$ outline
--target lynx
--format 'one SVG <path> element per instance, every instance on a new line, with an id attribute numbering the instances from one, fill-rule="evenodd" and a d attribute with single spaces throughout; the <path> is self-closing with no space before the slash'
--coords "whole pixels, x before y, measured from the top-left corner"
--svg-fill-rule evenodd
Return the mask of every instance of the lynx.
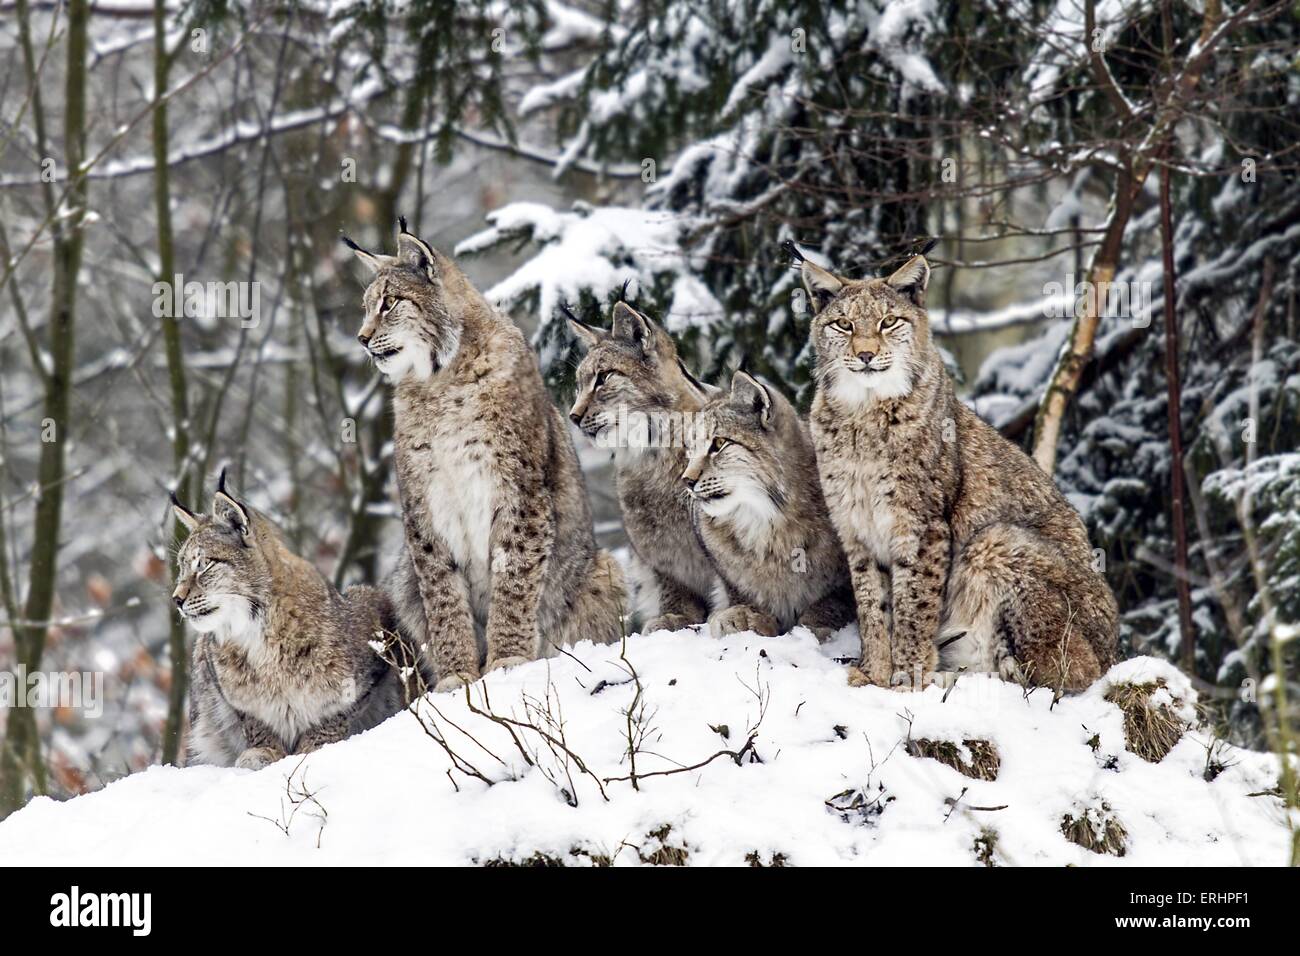
<path id="1" fill-rule="evenodd" d="M 923 256 L 915 256 L 887 279 L 846 280 L 804 260 L 801 273 L 815 310 L 810 333 L 816 356 L 817 387 L 810 417 L 823 490 L 849 560 L 862 639 L 862 659 L 854 680 L 923 686 L 934 669 L 990 671 L 1064 689 L 1084 688 L 1116 660 L 1118 608 L 1107 583 L 1096 569 L 1082 519 L 1034 462 L 959 401 L 931 335 L 924 299 L 931 269 Z"/>
<path id="2" fill-rule="evenodd" d="M 709 623 L 716 636 L 749 629 L 772 637 L 801 623 L 823 639 L 852 620 L 853 608 L 846 560 L 836 539 L 819 486 L 814 450 L 805 424 L 781 393 L 743 371 L 735 372 L 730 390 L 711 399 L 698 415 L 689 462 L 681 477 L 691 493 L 694 527 L 705 550 L 724 583 L 730 606 L 714 614 Z"/>
<path id="3" fill-rule="evenodd" d="M 569 418 L 601 447 L 613 447 L 618 498 L 633 555 L 651 571 L 660 595 L 658 615 L 645 622 L 643 631 L 675 630 L 707 620 L 716 576 L 692 529 L 687 491 L 679 478 L 687 463 L 686 436 L 696 414 L 715 390 L 703 384 L 686 369 L 670 336 L 644 314 L 620 300 L 614 307 L 612 329 L 608 332 L 588 326 L 569 316 L 570 330 L 588 351 L 576 371 L 576 394 Z"/>
<path id="4" fill-rule="evenodd" d="M 368 586 L 353 587 L 341 596 L 312 564 L 291 552 L 270 520 L 227 492 L 223 472 L 210 515 L 197 515 L 172 498 L 174 513 L 190 532 L 178 553 L 178 581 L 172 597 L 180 614 L 199 634 L 193 650 L 188 762 L 257 769 L 290 754 L 305 753 L 376 725 L 402 708 L 413 691 L 386 660 L 413 659 L 414 649 L 401 656 L 386 652 L 399 637 L 392 608 L 385 594 Z M 377 653 L 371 642 L 381 642 L 386 654 Z"/>
<path id="5" fill-rule="evenodd" d="M 586 638 L 603 644 L 621 637 L 625 598 L 622 571 L 610 554 L 596 548 L 586 490 L 567 423 L 547 395 L 534 354 L 519 329 L 495 311 L 453 262 L 407 231 L 404 220 L 399 224 L 397 256 L 375 255 L 345 240 L 375 274 L 364 294 L 365 318 L 357 338 L 378 369 L 394 383 L 394 459 L 405 534 L 405 550 L 396 572 L 394 595 L 402 624 L 429 652 L 439 691 L 476 680 L 482 672 L 525 662 Z"/>

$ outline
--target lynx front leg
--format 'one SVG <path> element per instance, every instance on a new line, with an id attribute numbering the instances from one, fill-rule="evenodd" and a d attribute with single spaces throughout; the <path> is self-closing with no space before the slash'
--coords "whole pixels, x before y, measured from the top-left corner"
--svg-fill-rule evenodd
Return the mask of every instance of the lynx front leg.
<path id="1" fill-rule="evenodd" d="M 336 742 L 346 739 L 349 735 L 349 721 L 347 712 L 342 712 L 325 719 L 320 723 L 304 732 L 294 752 L 305 754 L 314 751 L 327 744 Z"/>
<path id="2" fill-rule="evenodd" d="M 886 687 L 890 685 L 892 671 L 889 624 L 887 616 L 888 602 L 888 579 L 873 555 L 861 549 L 854 548 L 848 556 L 861 640 L 861 656 L 858 665 L 850 669 L 849 681 L 854 685 L 872 684 Z"/>
<path id="3" fill-rule="evenodd" d="M 447 691 L 477 680 L 480 675 L 478 649 L 464 581 L 445 542 L 427 529 L 431 527 L 424 500 L 418 495 L 404 496 L 403 506 L 406 544 L 426 618 L 429 652 L 437 678 L 434 691 Z"/>
<path id="4" fill-rule="evenodd" d="M 646 622 L 643 629 L 645 633 L 653 633 L 660 630 L 676 631 L 692 625 L 704 622 L 708 615 L 708 607 L 706 602 L 680 582 L 656 570 L 654 574 L 659 588 L 660 596 L 659 615 Z"/>
<path id="5" fill-rule="evenodd" d="M 712 615 L 709 620 L 710 631 L 713 636 L 718 638 L 741 632 L 750 631 L 763 636 L 775 637 L 781 633 L 779 623 L 770 614 L 745 604 L 734 604 Z"/>
<path id="6" fill-rule="evenodd" d="M 905 674 L 904 688 L 909 685 L 918 690 L 924 689 L 938 662 L 936 640 L 942 609 L 942 600 L 951 557 L 949 537 L 945 528 L 936 526 L 923 530 L 914 553 L 896 559 L 891 569 L 893 608 L 892 663 L 895 674 Z"/>
<path id="7" fill-rule="evenodd" d="M 285 757 L 286 751 L 278 736 L 271 728 L 255 717 L 241 713 L 239 717 L 246 747 L 236 760 L 235 767 L 244 769 L 259 770 Z"/>
<path id="8" fill-rule="evenodd" d="M 542 491 L 540 477 L 532 484 L 521 482 L 519 488 L 511 489 L 505 505 L 494 519 L 491 537 L 491 598 L 487 626 L 487 671 L 495 670 L 536 659 L 539 647 L 538 613 L 545 570 L 554 544 L 554 513 L 550 495 Z"/>
<path id="9" fill-rule="evenodd" d="M 820 642 L 825 642 L 840 628 L 852 621 L 854 617 L 853 601 L 844 589 L 835 589 L 812 604 L 799 616 L 798 623 L 812 630 Z"/>

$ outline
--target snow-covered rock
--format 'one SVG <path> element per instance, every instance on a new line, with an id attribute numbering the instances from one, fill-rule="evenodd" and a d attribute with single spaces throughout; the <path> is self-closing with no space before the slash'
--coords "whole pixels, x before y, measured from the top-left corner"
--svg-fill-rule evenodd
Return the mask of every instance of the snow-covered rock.
<path id="1" fill-rule="evenodd" d="M 1053 695 L 982 676 L 964 676 L 948 694 L 936 686 L 917 694 L 848 686 L 841 659 L 852 657 L 857 637 L 850 627 L 824 647 L 802 628 L 778 639 L 739 635 L 719 640 L 689 630 L 628 638 L 625 653 L 639 679 L 640 695 L 618 648 L 581 645 L 570 655 L 491 674 L 471 691 L 475 707 L 524 722 L 545 724 L 571 755 L 527 729 L 514 729 L 530 766 L 504 726 L 470 710 L 463 692 L 432 695 L 423 703 L 424 726 L 408 712 L 361 736 L 260 770 L 155 767 L 63 804 L 41 797 L 0 824 L 0 858 L 11 864 L 463 864 L 557 860 L 568 864 L 666 862 L 706 865 L 772 864 L 1133 865 L 1284 864 L 1290 839 L 1279 800 L 1252 795 L 1277 785 L 1277 760 L 1270 754 L 1216 748 L 1218 775 L 1206 780 L 1208 737 L 1192 730 L 1158 764 L 1126 752 L 1121 712 L 1105 698 L 1105 686 L 1053 703 Z M 1093 852 L 1065 839 L 1065 818 L 1117 820 L 1125 833 L 1123 858 Z M 997 751 L 996 779 L 972 779 L 908 743 L 948 741 L 963 761 L 986 741 Z M 1161 677 L 1182 698 L 1193 691 L 1170 665 L 1152 659 L 1121 664 L 1106 681 Z M 636 790 L 628 777 L 628 729 L 639 740 Z M 428 732 L 444 735 L 461 769 Z"/>

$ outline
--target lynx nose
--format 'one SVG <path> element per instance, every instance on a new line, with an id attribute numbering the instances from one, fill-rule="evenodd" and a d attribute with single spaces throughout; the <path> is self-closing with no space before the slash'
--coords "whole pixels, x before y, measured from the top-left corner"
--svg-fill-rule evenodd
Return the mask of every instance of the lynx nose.
<path id="1" fill-rule="evenodd" d="M 569 415 L 570 420 L 572 421 L 574 425 L 580 425 L 583 417 L 581 414 L 575 411 L 571 411 Z"/>
<path id="2" fill-rule="evenodd" d="M 684 481 L 688 488 L 693 490 L 698 480 L 698 475 L 692 475 L 688 472 L 684 472 L 680 477 Z"/>
<path id="3" fill-rule="evenodd" d="M 865 365 L 870 364 L 873 358 L 875 353 L 868 351 L 861 351 L 857 353 L 857 358 Z"/>
<path id="4" fill-rule="evenodd" d="M 364 333 L 358 333 L 357 338 L 361 345 L 364 347 L 368 346 L 371 336 L 367 335 Z"/>
<path id="5" fill-rule="evenodd" d="M 186 599 L 182 596 L 177 595 L 172 598 L 176 607 L 179 609 L 183 608 Z"/>

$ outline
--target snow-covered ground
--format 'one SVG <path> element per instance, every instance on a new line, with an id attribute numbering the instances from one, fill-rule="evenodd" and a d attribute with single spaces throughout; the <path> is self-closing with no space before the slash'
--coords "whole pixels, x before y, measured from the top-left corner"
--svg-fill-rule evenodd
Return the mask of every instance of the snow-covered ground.
<path id="1" fill-rule="evenodd" d="M 562 723 L 569 767 L 531 730 L 515 730 L 531 767 L 504 727 L 468 709 L 463 692 L 430 696 L 425 728 L 443 735 L 467 772 L 450 771 L 452 759 L 409 712 L 357 738 L 253 772 L 230 769 L 156 767 L 61 804 L 41 797 L 0 825 L 0 858 L 11 864 L 466 864 L 551 858 L 570 864 L 684 862 L 689 865 L 916 864 L 977 865 L 977 854 L 1006 865 L 1284 864 L 1290 835 L 1278 799 L 1260 793 L 1277 785 L 1276 760 L 1269 754 L 1215 749 L 1223 772 L 1206 781 L 1207 736 L 1189 732 L 1159 764 L 1126 751 L 1121 711 L 1104 700 L 1105 680 L 1081 696 L 1060 700 L 988 677 L 963 676 L 947 696 L 937 686 L 918 694 L 848 686 L 840 658 L 852 657 L 857 638 L 850 628 L 825 647 L 799 628 L 780 639 L 741 635 L 719 640 L 689 631 L 630 637 L 625 649 L 642 689 L 630 728 L 640 739 L 636 768 L 639 775 L 699 764 L 723 750 L 746 753 L 740 764 L 726 754 L 697 769 L 627 782 L 628 772 L 628 711 L 638 693 L 616 647 L 578 646 L 573 654 L 491 675 L 473 690 L 475 705 L 505 716 L 535 722 L 543 711 Z M 974 780 L 935 760 L 909 754 L 907 740 L 991 740 L 1001 758 L 995 780 Z M 1128 833 L 1125 857 L 1101 856 L 1066 840 L 1060 823 L 1104 803 Z M 1109 676 L 1143 680 L 1162 676 L 1176 693 L 1187 686 L 1175 669 L 1152 658 L 1120 664 Z"/>

